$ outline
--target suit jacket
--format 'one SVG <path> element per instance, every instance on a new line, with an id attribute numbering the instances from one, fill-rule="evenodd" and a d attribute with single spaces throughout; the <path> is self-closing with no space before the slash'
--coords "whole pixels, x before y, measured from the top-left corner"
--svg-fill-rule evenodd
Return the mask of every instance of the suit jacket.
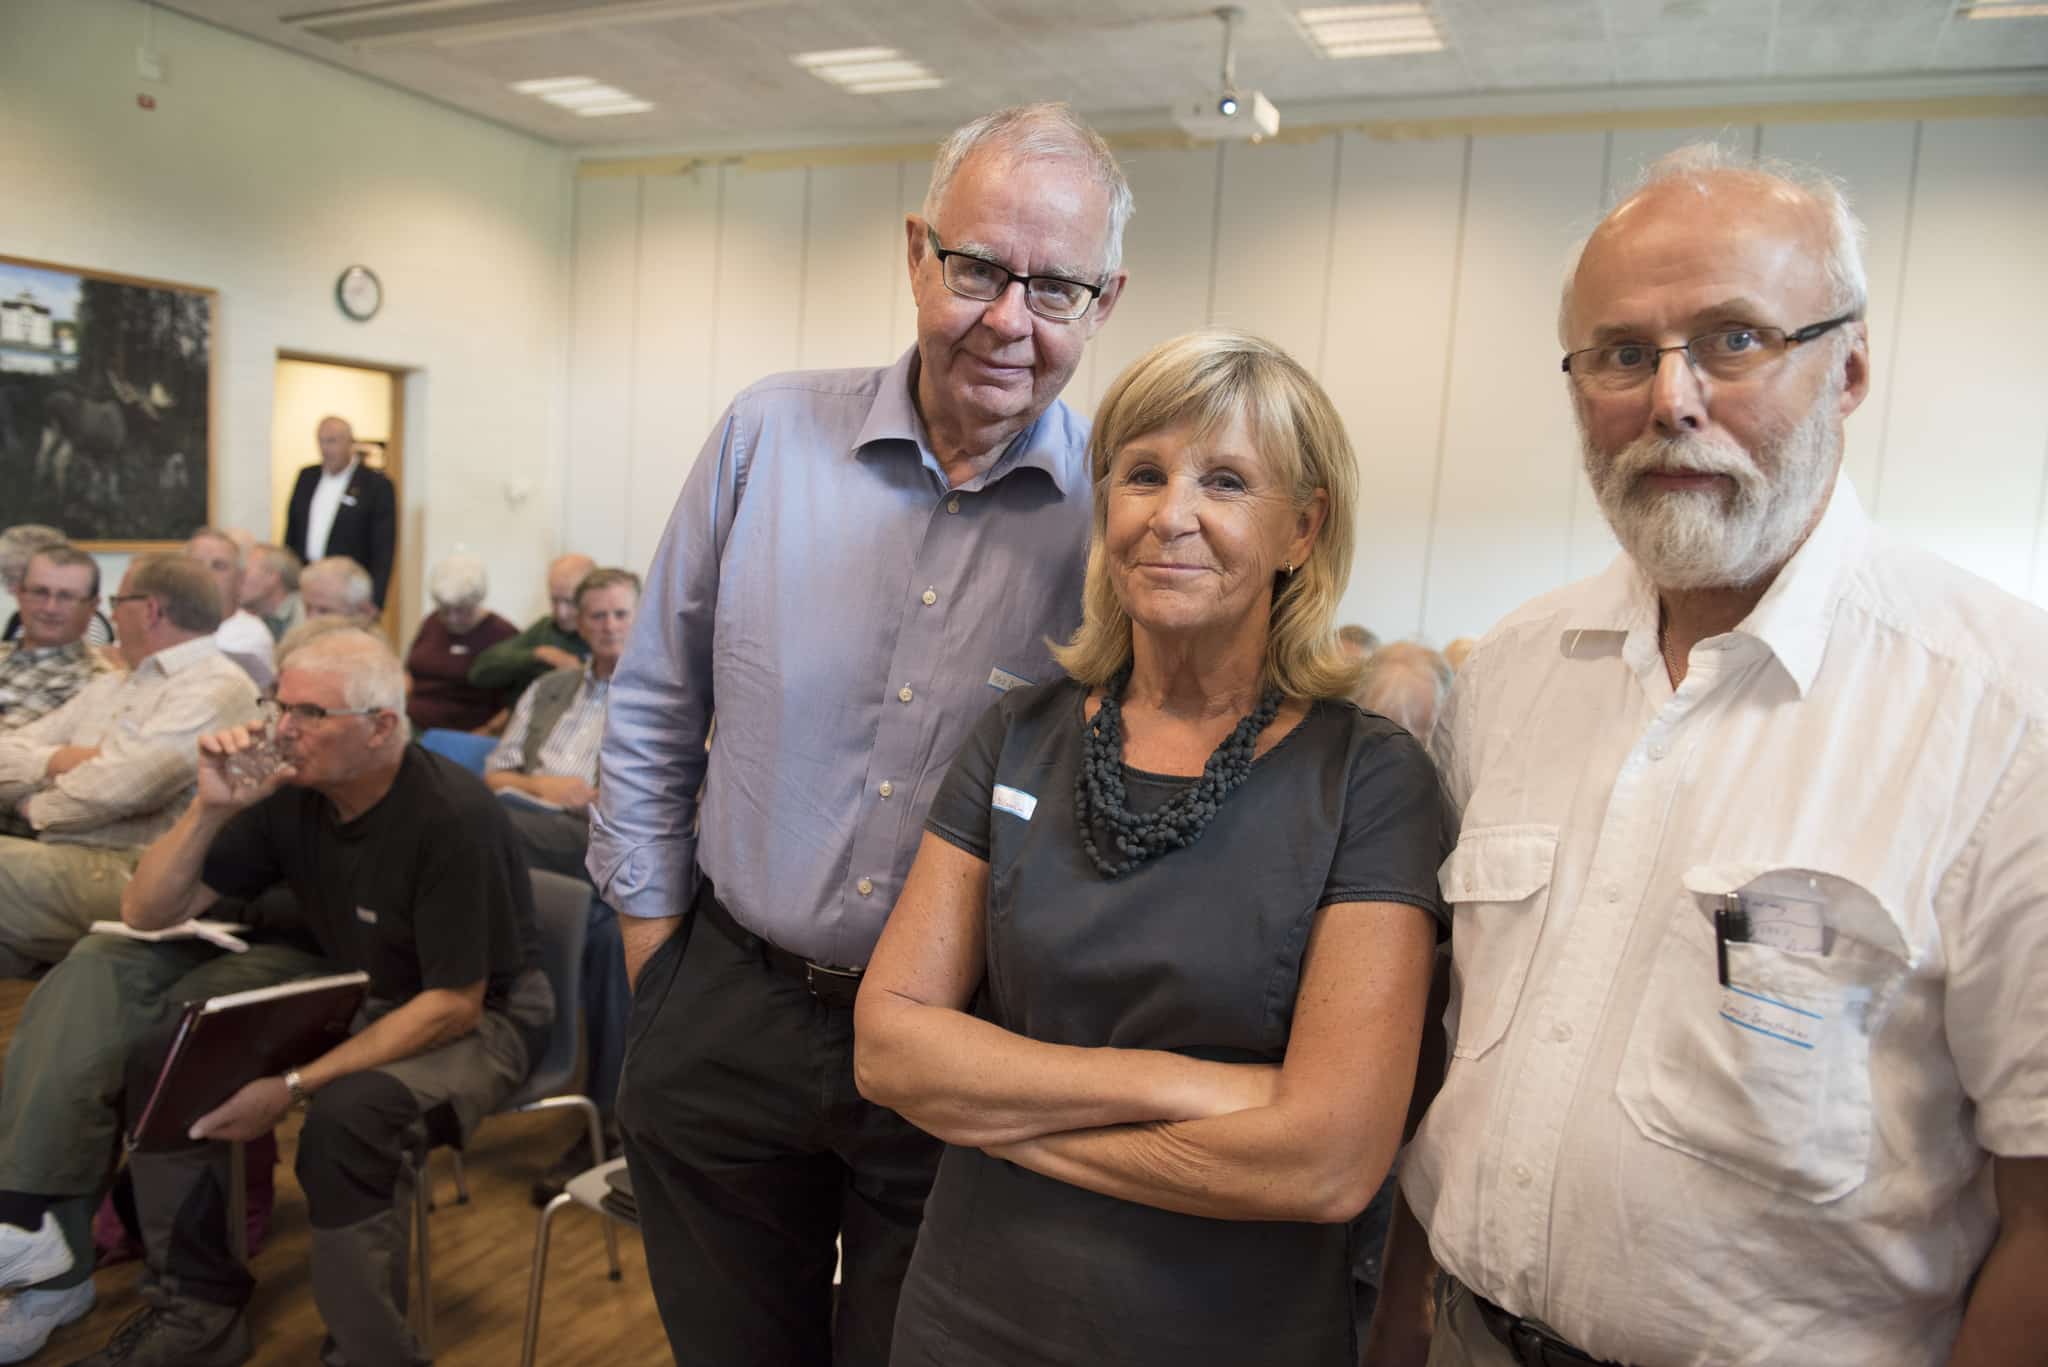
<path id="1" fill-rule="evenodd" d="M 382 609 L 393 564 L 397 531 L 397 515 L 394 489 L 386 475 L 359 464 L 346 487 L 325 547 L 326 556 L 347 555 L 368 570 L 372 578 L 374 601 Z M 312 560 L 307 551 L 311 503 L 323 470 L 317 462 L 300 470 L 289 506 L 284 544 L 306 561 Z"/>

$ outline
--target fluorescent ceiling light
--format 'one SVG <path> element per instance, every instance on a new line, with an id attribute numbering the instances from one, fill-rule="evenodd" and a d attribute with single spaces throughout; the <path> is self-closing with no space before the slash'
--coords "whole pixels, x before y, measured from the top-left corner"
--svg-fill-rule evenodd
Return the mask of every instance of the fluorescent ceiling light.
<path id="1" fill-rule="evenodd" d="M 1433 52 L 1444 49 L 1443 37 L 1423 4 L 1401 3 L 1308 8 L 1297 12 L 1297 19 L 1326 56 L 1334 59 Z"/>
<path id="2" fill-rule="evenodd" d="M 571 76 L 530 80 L 513 83 L 511 88 L 519 93 L 541 95 L 559 91 L 578 89 L 597 84 L 593 78 L 585 76 Z"/>
<path id="3" fill-rule="evenodd" d="M 2011 0 L 1979 0 L 1978 3 L 1961 6 L 1958 12 L 1964 17 L 1973 20 L 2007 18 L 2048 17 L 2048 4 L 2034 3 L 2016 3 Z"/>
<path id="4" fill-rule="evenodd" d="M 579 108 L 573 111 L 580 117 L 603 117 L 639 113 L 648 111 L 654 108 L 653 103 L 642 100 L 628 100 L 623 102 L 599 106 Z"/>
<path id="5" fill-rule="evenodd" d="M 540 97 L 546 102 L 571 109 L 627 102 L 636 98 L 614 87 L 603 85 L 594 85 L 587 88 L 557 92 Z"/>
<path id="6" fill-rule="evenodd" d="M 878 94 L 931 89 L 944 85 L 944 80 L 923 64 L 892 48 L 868 47 L 795 54 L 790 60 L 819 78 L 857 94 Z"/>
<path id="7" fill-rule="evenodd" d="M 536 79 L 513 83 L 511 88 L 521 93 L 535 96 L 556 107 L 588 117 L 645 112 L 653 108 L 653 104 L 616 87 L 585 76 Z"/>
<path id="8" fill-rule="evenodd" d="M 894 93 L 939 88 L 945 84 L 944 78 L 932 76 L 918 78 L 858 83 L 848 87 L 851 93 L 867 94 Z"/>

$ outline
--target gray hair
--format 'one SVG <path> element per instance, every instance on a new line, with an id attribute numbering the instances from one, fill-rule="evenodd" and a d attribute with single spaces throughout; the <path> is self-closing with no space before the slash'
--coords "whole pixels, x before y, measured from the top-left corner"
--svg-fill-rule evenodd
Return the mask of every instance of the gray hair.
<path id="1" fill-rule="evenodd" d="M 390 646 L 377 635 L 357 627 L 347 626 L 322 631 L 297 644 L 280 663 L 280 668 L 332 673 L 341 676 L 344 705 L 351 709 L 372 709 L 403 714 L 405 706 L 404 670 Z"/>
<path id="2" fill-rule="evenodd" d="M 1365 661 L 1360 683 L 1352 698 L 1360 707 L 1392 720 L 1426 743 L 1453 684 L 1453 669 L 1440 653 L 1420 643 L 1403 641 L 1382 646 Z"/>
<path id="3" fill-rule="evenodd" d="M 237 570 L 244 569 L 245 557 L 241 542 L 227 531 L 211 525 L 205 525 L 194 529 L 187 538 L 187 542 L 204 538 L 218 541 L 229 546 L 233 553 L 234 565 Z"/>
<path id="4" fill-rule="evenodd" d="M 300 573 L 301 584 L 310 579 L 334 584 L 339 590 L 344 601 L 352 611 L 360 612 L 372 606 L 373 582 L 367 570 L 353 559 L 345 556 L 327 556 L 309 565 Z"/>
<path id="5" fill-rule="evenodd" d="M 0 581 L 10 585 L 18 583 L 32 554 L 48 546 L 64 544 L 69 540 L 60 529 L 42 524 L 17 524 L 0 533 Z"/>
<path id="6" fill-rule="evenodd" d="M 1694 142 L 1680 147 L 1650 163 L 1618 203 L 1623 204 L 1656 185 L 1680 184 L 1702 197 L 1712 194 L 1714 179 L 1733 179 L 1788 189 L 1812 201 L 1826 215 L 1828 244 L 1823 266 L 1828 284 L 1830 313 L 1861 317 L 1867 307 L 1868 285 L 1862 250 L 1868 231 L 1853 210 L 1843 182 L 1816 169 L 1777 159 L 1746 156 L 1716 142 Z M 1575 277 L 1591 233 L 1571 250 L 1562 288 L 1557 324 L 1560 343 L 1570 346 L 1568 330 Z"/>
<path id="7" fill-rule="evenodd" d="M 945 139 L 937 152 L 921 215 L 931 223 L 956 173 L 973 154 L 986 151 L 1019 160 L 1038 158 L 1079 162 L 1110 197 L 1105 275 L 1114 273 L 1121 265 L 1123 232 L 1134 208 L 1130 186 L 1108 145 L 1064 102 L 1044 102 L 999 109 L 960 127 Z"/>
<path id="8" fill-rule="evenodd" d="M 160 604 L 166 618 L 178 629 L 195 634 L 211 634 L 217 630 L 224 615 L 219 587 L 209 571 L 182 553 L 150 553 L 134 560 L 126 581 L 130 592 L 149 596 Z"/>
<path id="9" fill-rule="evenodd" d="M 51 566 L 59 568 L 87 568 L 90 572 L 88 592 L 95 600 L 99 596 L 101 579 L 98 563 L 93 556 L 67 543 L 60 542 L 36 548 L 28 557 L 29 561 L 41 559 Z M 25 563 L 23 572 L 25 577 L 27 567 Z"/>
<path id="10" fill-rule="evenodd" d="M 262 565 L 276 574 L 288 592 L 297 592 L 304 564 L 297 553 L 286 547 L 268 543 L 263 543 L 256 546 L 251 554 L 252 561 Z"/>
<path id="11" fill-rule="evenodd" d="M 436 603 L 445 606 L 466 606 L 481 602 L 488 593 L 487 569 L 481 557 L 469 551 L 456 551 L 445 557 L 435 565 L 430 578 L 430 595 Z"/>

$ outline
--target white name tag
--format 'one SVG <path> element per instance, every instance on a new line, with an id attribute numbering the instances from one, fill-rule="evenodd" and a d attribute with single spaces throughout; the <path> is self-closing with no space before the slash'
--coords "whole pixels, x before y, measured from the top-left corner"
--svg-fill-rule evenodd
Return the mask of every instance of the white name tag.
<path id="1" fill-rule="evenodd" d="M 1006 692 L 1016 687 L 1029 686 L 1031 680 L 998 667 L 993 667 L 987 681 L 988 686 Z"/>
<path id="2" fill-rule="evenodd" d="M 1791 1046 L 1811 1050 L 1818 1045 L 1826 1018 L 1820 1014 L 1741 987 L 1729 986 L 1722 991 L 1721 1017 L 1735 1025 Z"/>
<path id="3" fill-rule="evenodd" d="M 340 503 L 345 506 L 353 507 L 357 505 L 357 498 L 349 494 L 345 494 L 341 496 Z"/>
<path id="4" fill-rule="evenodd" d="M 1007 812 L 1027 822 L 1031 819 L 1038 799 L 1032 795 L 999 783 L 993 788 L 992 807 L 996 810 Z"/>
<path id="5" fill-rule="evenodd" d="M 356 918 L 363 923 L 373 925 L 378 923 L 378 914 L 373 910 L 359 905 L 355 910 Z"/>
<path id="6" fill-rule="evenodd" d="M 1822 901 L 1779 894 L 1750 894 L 1743 897 L 1743 909 L 1749 913 L 1751 942 L 1798 954 L 1825 955 L 1830 951 L 1832 937 Z"/>

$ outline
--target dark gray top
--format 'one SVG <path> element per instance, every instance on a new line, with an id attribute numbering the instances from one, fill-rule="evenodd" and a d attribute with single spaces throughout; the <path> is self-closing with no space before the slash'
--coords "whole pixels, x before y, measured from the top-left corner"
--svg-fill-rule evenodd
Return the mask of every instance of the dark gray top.
<path id="1" fill-rule="evenodd" d="M 1435 873 L 1449 846 L 1449 821 L 1424 748 L 1395 724 L 1345 703 L 1321 702 L 1255 765 L 1197 841 L 1109 882 L 1081 850 L 1072 801 L 1082 746 L 1084 688 L 1062 683 L 1011 691 L 976 724 L 932 806 L 927 829 L 991 864 L 983 1013 L 1006 1029 L 1052 1043 L 1175 1050 L 1204 1058 L 1279 1063 L 1287 1043 L 1305 943 L 1319 908 L 1335 903 L 1385 900 L 1419 906 L 1442 921 Z M 967 1149 L 946 1150 L 899 1307 L 894 1367 L 1221 1363 L 1355 1364 L 1346 1226 L 1215 1220 L 1182 1215 L 1085 1191 Z M 1153 807 L 1192 780 L 1125 770 L 1132 804 Z"/>

